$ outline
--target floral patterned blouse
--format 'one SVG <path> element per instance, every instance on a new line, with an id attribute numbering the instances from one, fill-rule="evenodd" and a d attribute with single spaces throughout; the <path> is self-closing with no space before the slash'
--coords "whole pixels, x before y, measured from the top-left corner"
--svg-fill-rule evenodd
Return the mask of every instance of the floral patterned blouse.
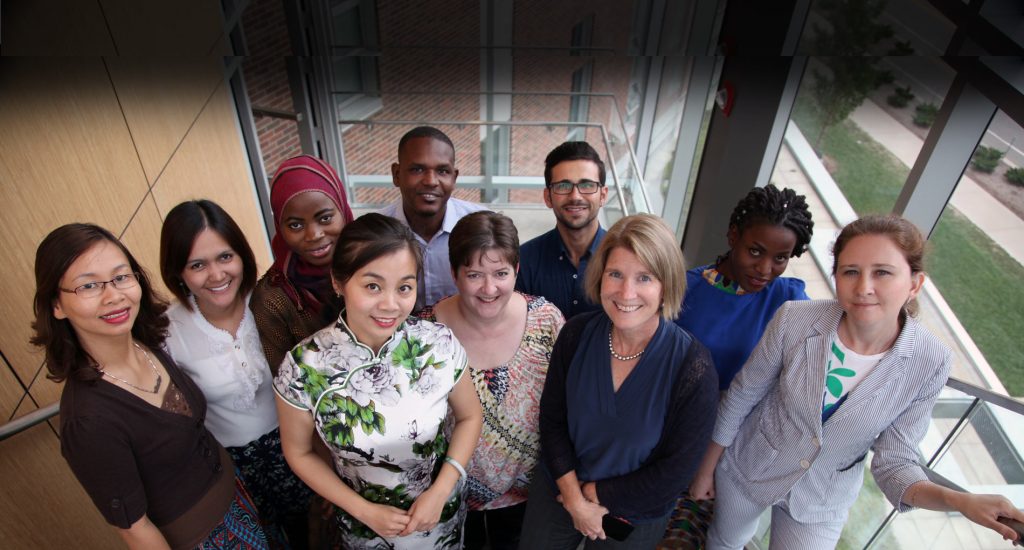
<path id="1" fill-rule="evenodd" d="M 467 360 L 464 350 L 447 327 L 410 316 L 377 353 L 356 340 L 341 316 L 337 323 L 313 334 L 287 354 L 274 381 L 275 390 L 288 403 L 300 409 L 313 411 L 316 431 L 331 452 L 336 470 L 343 481 L 368 501 L 408 509 L 436 477 L 446 455 L 452 424 L 446 425 L 447 397 L 464 371 Z M 432 531 L 385 539 L 342 510 L 338 510 L 344 548 L 453 548 L 461 545 L 460 529 L 464 516 L 461 482 L 443 509 L 440 521 Z"/>
<path id="2" fill-rule="evenodd" d="M 509 361 L 492 369 L 476 369 L 470 366 L 471 377 L 484 412 L 484 423 L 481 436 L 467 471 L 468 477 L 467 501 L 471 510 L 486 510 L 502 508 L 525 502 L 533 471 L 539 459 L 539 403 L 546 377 L 552 347 L 565 321 L 561 311 L 544 297 L 524 295 L 527 301 L 527 315 L 525 331 L 518 349 Z M 421 318 L 435 320 L 433 308 L 429 306 L 420 313 Z"/>

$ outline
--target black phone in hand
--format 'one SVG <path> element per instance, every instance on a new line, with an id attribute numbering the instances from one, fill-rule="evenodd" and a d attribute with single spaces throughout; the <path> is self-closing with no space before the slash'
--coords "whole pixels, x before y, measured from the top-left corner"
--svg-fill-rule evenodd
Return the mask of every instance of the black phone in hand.
<path id="1" fill-rule="evenodd" d="M 609 514 L 605 514 L 602 519 L 602 527 L 606 536 L 618 541 L 624 541 L 630 535 L 634 528 L 632 524 L 626 520 Z"/>

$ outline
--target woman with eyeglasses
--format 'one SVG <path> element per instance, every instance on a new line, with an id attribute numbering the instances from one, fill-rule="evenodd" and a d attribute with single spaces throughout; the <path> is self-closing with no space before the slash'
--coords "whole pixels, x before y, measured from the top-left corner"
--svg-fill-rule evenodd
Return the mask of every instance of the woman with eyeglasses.
<path id="1" fill-rule="evenodd" d="M 36 291 L 33 344 L 44 348 L 49 379 L 65 382 L 61 400 L 61 451 L 70 467 L 105 519 L 132 549 L 241 548 L 263 549 L 268 547 L 253 504 L 236 473 L 230 457 L 204 426 L 207 409 L 201 390 L 161 351 L 167 334 L 166 304 L 155 295 L 147 275 L 126 248 L 108 231 L 92 224 L 69 224 L 52 231 L 37 248 L 35 264 Z"/>
<path id="2" fill-rule="evenodd" d="M 305 547 L 308 539 L 307 515 L 313 493 L 287 466 L 282 452 L 270 370 L 263 353 L 257 329 L 248 305 L 258 275 L 255 257 L 241 229 L 219 205 L 209 200 L 193 200 L 176 205 L 166 216 L 161 234 L 160 264 L 163 281 L 177 300 L 168 311 L 170 322 L 167 348 L 176 363 L 196 382 L 208 401 L 207 427 L 232 457 L 255 501 L 268 536 L 282 546 Z"/>

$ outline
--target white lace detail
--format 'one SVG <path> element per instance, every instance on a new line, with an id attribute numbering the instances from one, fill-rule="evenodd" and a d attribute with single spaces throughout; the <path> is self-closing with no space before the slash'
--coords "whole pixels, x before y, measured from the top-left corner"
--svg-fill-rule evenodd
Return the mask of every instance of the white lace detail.
<path id="1" fill-rule="evenodd" d="M 189 299 L 193 306 L 192 312 L 195 317 L 196 325 L 205 335 L 211 355 L 216 356 L 224 355 L 233 358 L 226 367 L 230 370 L 232 377 L 240 386 L 232 401 L 232 408 L 239 411 L 247 411 L 255 409 L 257 405 L 255 399 L 256 392 L 264 380 L 265 360 L 258 337 L 245 337 L 251 334 L 256 335 L 256 327 L 248 307 L 244 309 L 243 317 L 238 329 L 238 339 L 234 338 L 226 331 L 210 324 L 199 310 L 194 297 L 190 295 Z M 243 362 L 230 352 L 237 345 L 243 350 L 247 360 Z"/>

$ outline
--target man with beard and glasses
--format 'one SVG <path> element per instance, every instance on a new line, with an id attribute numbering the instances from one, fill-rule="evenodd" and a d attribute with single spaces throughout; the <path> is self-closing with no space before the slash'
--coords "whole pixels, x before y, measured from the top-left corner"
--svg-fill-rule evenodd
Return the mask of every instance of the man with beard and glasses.
<path id="1" fill-rule="evenodd" d="M 423 252 L 423 270 L 417 286 L 417 298 L 414 311 L 419 310 L 457 292 L 449 263 L 448 238 L 456 223 L 467 214 L 485 209 L 481 205 L 451 197 L 459 172 L 455 166 L 455 154 L 453 142 L 444 132 L 428 125 L 411 129 L 399 140 L 398 161 L 391 166 L 393 183 L 401 192 L 401 199 L 381 210 L 381 214 L 394 218 L 411 228 Z"/>
<path id="2" fill-rule="evenodd" d="M 605 167 L 598 153 L 587 142 L 572 141 L 561 144 L 550 152 L 545 159 L 545 204 L 554 211 L 556 222 L 554 229 L 523 244 L 521 248 L 520 269 L 515 288 L 526 294 L 543 296 L 559 308 L 567 320 L 578 313 L 599 310 L 600 306 L 589 301 L 583 288 L 584 276 L 589 259 L 606 234 L 598 219 L 599 210 L 606 203 L 608 190 L 605 186 Z"/>

